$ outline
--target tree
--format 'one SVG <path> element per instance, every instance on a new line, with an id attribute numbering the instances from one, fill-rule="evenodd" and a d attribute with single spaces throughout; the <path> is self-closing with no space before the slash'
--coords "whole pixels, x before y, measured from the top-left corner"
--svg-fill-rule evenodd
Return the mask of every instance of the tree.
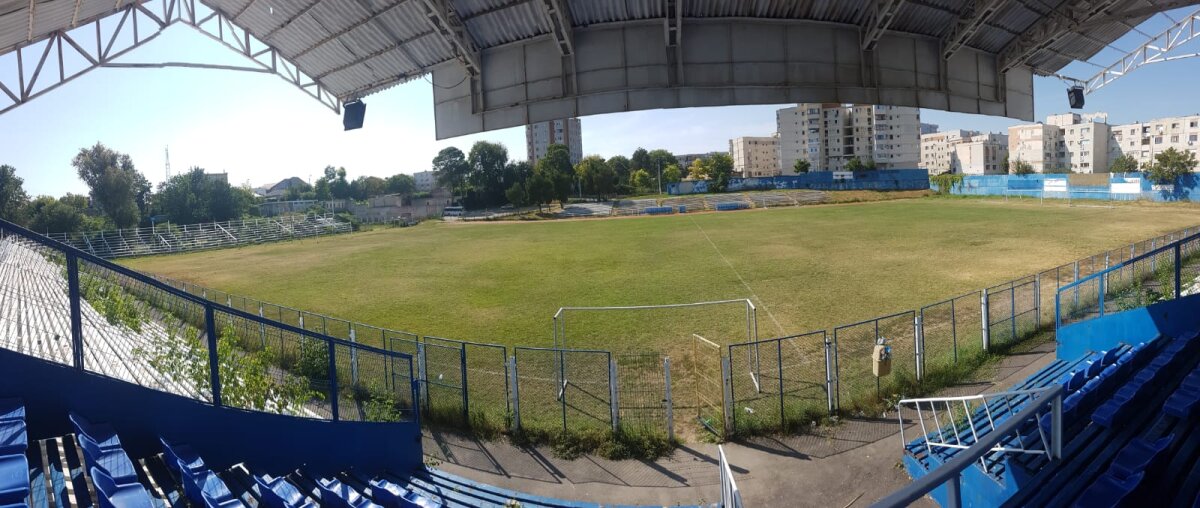
<path id="1" fill-rule="evenodd" d="M 521 182 L 516 182 L 511 185 L 508 190 L 506 190 L 505 195 L 506 199 L 514 206 L 520 207 L 526 204 L 528 196 L 525 189 L 525 184 Z"/>
<path id="2" fill-rule="evenodd" d="M 1135 158 L 1128 154 L 1123 154 L 1114 159 L 1109 169 L 1110 173 L 1125 173 L 1137 171 L 1138 165 Z"/>
<path id="3" fill-rule="evenodd" d="M 484 141 L 478 141 L 471 148 L 467 162 L 470 169 L 467 181 L 476 193 L 478 198 L 484 206 L 497 206 L 505 201 L 506 182 L 504 180 L 504 171 L 508 161 L 508 153 L 505 145 Z"/>
<path id="4" fill-rule="evenodd" d="M 545 174 L 544 169 L 539 161 L 538 165 L 535 169 L 533 174 L 526 183 L 526 199 L 528 203 L 537 205 L 540 212 L 543 205 L 551 203 L 555 197 L 555 193 L 554 184 L 550 175 Z"/>
<path id="5" fill-rule="evenodd" d="M 639 147 L 633 153 L 630 159 L 630 171 L 632 172 L 641 169 L 650 169 L 650 160 L 649 153 L 646 149 Z"/>
<path id="6" fill-rule="evenodd" d="M 863 163 L 863 170 L 868 171 L 873 171 L 877 169 L 875 161 L 871 158 L 867 158 Z"/>
<path id="7" fill-rule="evenodd" d="M 315 199 L 322 201 L 328 201 L 333 199 L 330 189 L 330 182 L 324 178 L 317 179 L 315 186 Z"/>
<path id="8" fill-rule="evenodd" d="M 707 174 L 711 182 L 709 186 L 709 192 L 724 192 L 727 188 L 733 172 L 733 160 L 728 154 L 722 153 L 718 153 L 706 158 L 706 164 Z"/>
<path id="9" fill-rule="evenodd" d="M 1010 174 L 1021 175 L 1033 174 L 1035 172 L 1031 164 L 1025 161 L 1018 159 L 1011 164 L 1010 169 Z"/>
<path id="10" fill-rule="evenodd" d="M 808 160 L 804 159 L 797 159 L 793 165 L 793 172 L 797 174 L 806 173 L 811 169 L 811 164 Z"/>
<path id="11" fill-rule="evenodd" d="M 607 164 L 613 169 L 616 174 L 618 179 L 618 183 L 628 183 L 629 177 L 631 170 L 631 163 L 629 158 L 621 155 L 617 155 L 608 159 Z"/>
<path id="12" fill-rule="evenodd" d="M 844 166 L 844 171 L 862 171 L 865 169 L 864 165 L 862 161 L 859 157 L 855 156 L 848 160 Z"/>
<path id="13" fill-rule="evenodd" d="M 682 177 L 682 171 L 678 165 L 679 164 L 670 164 L 663 169 L 663 177 L 664 183 L 673 183 L 681 181 Z"/>
<path id="14" fill-rule="evenodd" d="M 289 186 L 285 193 L 284 200 L 291 201 L 302 200 L 306 198 L 306 196 L 311 195 L 311 199 L 316 199 L 316 196 L 312 186 L 304 182 L 297 183 L 299 184 Z M 348 197 L 349 188 L 347 184 L 346 191 Z M 336 196 L 333 196 L 337 199 L 343 199 Z"/>
<path id="15" fill-rule="evenodd" d="M 470 167 L 467 162 L 465 154 L 456 147 L 448 147 L 441 150 L 432 161 L 432 169 L 435 173 L 436 179 L 440 186 L 450 190 L 454 195 L 461 196 L 465 194 L 467 189 L 467 177 L 470 171 Z"/>
<path id="16" fill-rule="evenodd" d="M 579 180 L 584 192 L 603 199 L 609 196 L 615 191 L 616 183 L 616 174 L 603 158 L 599 156 L 593 155 L 584 158 L 575 168 Z"/>
<path id="17" fill-rule="evenodd" d="M 162 213 L 166 214 L 172 222 L 187 224 L 215 221 L 226 221 L 241 217 L 247 213 L 253 204 L 255 198 L 244 189 L 231 187 L 226 181 L 208 177 L 202 168 L 194 167 L 188 171 L 174 176 L 162 185 L 155 199 L 155 207 Z"/>
<path id="18" fill-rule="evenodd" d="M 650 189 L 653 182 L 648 172 L 643 169 L 639 169 L 632 172 L 630 179 L 630 184 L 639 191 L 644 192 Z"/>
<path id="19" fill-rule="evenodd" d="M 397 174 L 390 177 L 386 180 L 386 192 L 391 194 L 410 195 L 416 191 L 416 185 L 413 177 L 406 174 Z"/>
<path id="20" fill-rule="evenodd" d="M 350 187 L 352 197 L 356 200 L 362 201 L 374 197 L 380 196 L 387 193 L 387 183 L 384 179 L 373 176 L 360 176 L 351 182 Z"/>
<path id="21" fill-rule="evenodd" d="M 147 207 L 147 197 L 150 191 L 150 184 L 135 168 L 129 156 L 109 149 L 100 143 L 88 148 L 82 148 L 71 162 L 81 179 L 88 185 L 93 202 L 119 228 L 135 227 L 140 221 Z"/>
<path id="22" fill-rule="evenodd" d="M 695 179 L 704 180 L 708 179 L 708 168 L 704 158 L 698 158 L 693 160 L 688 169 L 688 177 Z"/>
<path id="23" fill-rule="evenodd" d="M 322 195 L 321 188 L 321 181 L 323 180 L 328 190 L 328 196 L 332 199 L 347 199 L 351 198 L 353 194 L 350 183 L 347 180 L 347 173 L 344 167 L 335 168 L 332 166 L 326 166 L 323 173 L 323 177 L 318 182 L 318 187 L 315 198 L 320 200 Z M 300 191 L 300 193 L 312 191 L 311 186 Z M 289 188 L 288 196 L 292 195 L 291 189 Z"/>
<path id="24" fill-rule="evenodd" d="M 101 225 L 99 221 L 89 221 L 83 212 L 87 205 L 87 197 L 68 194 L 60 200 L 50 196 L 40 196 L 28 204 L 27 213 L 29 220 L 29 228 L 40 233 L 62 233 L 84 231 L 92 229 L 98 229 Z"/>
<path id="25" fill-rule="evenodd" d="M 538 160 L 535 172 L 539 172 L 550 181 L 553 186 L 553 197 L 561 204 L 565 204 L 569 198 L 574 181 L 575 173 L 571 163 L 568 149 L 565 145 L 553 144 L 548 147 L 546 155 Z"/>
<path id="26" fill-rule="evenodd" d="M 15 168 L 8 165 L 0 165 L 0 218 L 19 224 L 25 224 L 24 212 L 29 198 L 23 188 L 23 179 L 15 175 Z"/>
<path id="27" fill-rule="evenodd" d="M 1006 155 L 1001 164 L 1002 170 L 1007 175 L 1010 171 L 1010 161 L 1008 156 Z"/>
<path id="28" fill-rule="evenodd" d="M 1176 184 L 1180 177 L 1191 174 L 1195 169 L 1197 164 L 1196 155 L 1189 151 L 1181 151 L 1174 148 L 1170 148 L 1154 155 L 1154 162 L 1144 165 L 1144 170 L 1148 179 L 1153 182 L 1160 185 Z"/>

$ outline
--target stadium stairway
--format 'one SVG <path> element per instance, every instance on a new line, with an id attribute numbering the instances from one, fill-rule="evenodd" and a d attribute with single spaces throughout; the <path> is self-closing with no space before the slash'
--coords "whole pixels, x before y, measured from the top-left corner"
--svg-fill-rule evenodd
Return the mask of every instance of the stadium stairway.
<path id="1" fill-rule="evenodd" d="M 27 438 L 24 407 L 20 398 L 0 399 L 0 505 L 6 508 L 87 507 L 143 507 L 200 506 L 230 508 L 235 507 L 347 507 L 464 508 L 468 507 L 589 508 L 601 505 L 534 496 L 483 484 L 428 467 L 405 473 L 385 472 L 372 476 L 356 470 L 323 477 L 309 474 L 302 468 L 276 475 L 250 471 L 243 463 L 217 472 L 205 465 L 202 450 L 194 450 L 186 444 L 160 438 L 161 452 L 141 458 L 127 455 L 118 430 L 75 413 L 68 415 L 74 433 L 30 442 Z"/>
<path id="2" fill-rule="evenodd" d="M 1194 331 L 1131 345 L 1125 344 L 1069 361 L 1059 359 L 1023 381 L 1012 391 L 1064 386 L 1062 459 L 1050 460 L 1046 454 L 992 452 L 963 472 L 963 505 L 968 506 L 1086 506 L 1200 506 L 1200 367 L 1200 334 Z M 1008 404 L 974 408 L 974 417 L 943 426 L 905 445 L 904 464 L 914 480 L 947 463 L 960 449 L 928 445 L 948 441 L 969 446 L 990 431 L 988 411 L 996 426 L 1016 414 L 1027 419 L 1016 433 L 1000 443 L 1007 448 L 1037 448 L 1043 434 L 1049 436 L 1050 414 L 1035 419 L 1019 411 L 1030 404 L 1029 397 L 1013 397 Z M 933 492 L 934 499 L 945 506 L 944 488 Z"/>

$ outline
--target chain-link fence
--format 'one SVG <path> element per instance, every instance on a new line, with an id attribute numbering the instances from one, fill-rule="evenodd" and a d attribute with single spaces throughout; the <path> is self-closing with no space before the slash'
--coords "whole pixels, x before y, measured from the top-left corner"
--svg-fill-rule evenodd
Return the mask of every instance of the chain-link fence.
<path id="1" fill-rule="evenodd" d="M 550 432 L 572 430 L 604 430 L 613 428 L 614 406 L 612 397 L 615 392 L 611 353 L 603 351 L 516 347 L 514 353 L 517 401 L 516 423 L 523 430 Z"/>
<path id="2" fill-rule="evenodd" d="M 919 311 L 922 334 L 922 370 L 923 376 L 953 368 L 962 360 L 971 358 L 984 350 L 982 335 L 982 291 L 975 291 L 923 307 Z"/>
<path id="3" fill-rule="evenodd" d="M 728 376 L 728 368 L 719 345 L 699 335 L 693 335 L 689 374 L 690 374 L 690 397 L 682 399 L 692 401 L 698 423 L 704 428 L 718 436 L 725 436 L 725 421 L 728 397 L 726 396 L 724 379 Z"/>
<path id="4" fill-rule="evenodd" d="M 638 353 L 614 354 L 613 358 L 616 363 L 616 369 L 618 393 L 618 413 L 620 424 L 624 428 L 640 431 L 669 434 L 673 431 L 673 416 L 668 416 L 668 405 L 672 403 L 667 388 L 667 378 L 670 365 L 669 360 L 660 353 Z"/>
<path id="5" fill-rule="evenodd" d="M 775 430 L 786 430 L 809 424 L 828 412 L 830 407 L 829 379 L 827 366 L 828 338 L 824 330 L 809 333 L 729 346 L 731 410 L 732 433 L 743 435 Z"/>
<path id="6" fill-rule="evenodd" d="M 899 382 L 916 379 L 915 311 L 906 311 L 835 328 L 833 334 L 835 399 L 836 407 L 857 411 L 866 408 L 871 402 L 890 395 Z M 890 348 L 890 374 L 874 376 L 873 357 L 875 346 L 881 343 Z"/>
<path id="7" fill-rule="evenodd" d="M 989 288 L 985 290 L 988 306 L 988 332 L 987 337 L 989 346 L 1001 346 L 1014 343 L 1038 330 L 1040 326 L 1040 294 L 1038 288 L 1039 282 L 1035 276 L 1025 278 Z"/>

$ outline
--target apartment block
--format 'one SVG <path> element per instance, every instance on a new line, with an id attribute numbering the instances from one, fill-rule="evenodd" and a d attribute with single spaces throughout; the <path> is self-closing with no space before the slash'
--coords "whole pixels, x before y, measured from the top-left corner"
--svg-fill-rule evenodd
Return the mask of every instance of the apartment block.
<path id="1" fill-rule="evenodd" d="M 1111 126 L 1109 152 L 1109 164 L 1122 154 L 1131 155 L 1138 163 L 1139 167 L 1144 164 L 1152 163 L 1156 154 L 1171 148 L 1182 151 L 1190 151 L 1200 159 L 1200 115 L 1164 118 L 1150 121 Z"/>
<path id="2" fill-rule="evenodd" d="M 856 157 L 863 161 L 870 160 L 880 169 L 915 168 L 920 163 L 920 137 L 921 127 L 918 108 L 887 106 L 806 103 L 777 111 L 777 130 L 779 138 L 779 167 L 787 174 L 797 160 L 807 160 L 814 171 L 842 170 L 848 161 Z"/>
<path id="3" fill-rule="evenodd" d="M 413 174 L 416 192 L 432 192 L 436 185 L 436 173 L 433 171 L 421 171 Z"/>
<path id="4" fill-rule="evenodd" d="M 730 140 L 730 153 L 734 166 L 733 171 L 743 177 L 763 177 L 776 176 L 780 174 L 779 158 L 779 137 L 773 136 L 769 137 L 739 137 Z"/>
<path id="5" fill-rule="evenodd" d="M 953 146 L 954 152 L 953 160 L 955 164 L 954 172 L 969 175 L 981 175 L 1006 174 L 1004 162 L 1009 156 L 1008 135 L 993 133 L 975 134 L 961 141 Z"/>
<path id="6" fill-rule="evenodd" d="M 1069 172 L 1084 173 L 1107 172 L 1109 165 L 1109 125 L 1104 122 L 1108 116 L 1103 113 L 1084 115 L 1069 113 L 1058 115 L 1050 115 L 1045 124 L 1022 125 L 1009 127 L 1009 151 L 1010 165 L 1019 161 L 1028 162 L 1036 173 L 1064 173 Z"/>
<path id="7" fill-rule="evenodd" d="M 576 165 L 582 158 L 582 141 L 581 122 L 577 117 L 536 123 L 526 126 L 527 157 L 530 164 L 535 164 L 541 158 L 545 156 L 549 146 L 553 144 L 561 144 L 567 146 L 569 150 L 571 163 Z"/>
<path id="8" fill-rule="evenodd" d="M 977 130 L 973 131 L 959 129 L 955 130 L 923 134 L 921 138 L 919 167 L 927 170 L 930 174 L 955 173 L 961 172 L 959 166 L 955 149 L 956 145 L 978 134 Z"/>

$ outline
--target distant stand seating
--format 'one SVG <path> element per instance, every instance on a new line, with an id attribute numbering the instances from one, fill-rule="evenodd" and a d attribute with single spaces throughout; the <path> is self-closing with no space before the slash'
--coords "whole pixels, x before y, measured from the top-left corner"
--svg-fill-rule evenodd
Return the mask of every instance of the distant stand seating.
<path id="1" fill-rule="evenodd" d="M 152 228 L 138 228 L 78 233 L 52 233 L 48 237 L 102 258 L 108 259 L 126 257 L 193 251 L 350 232 L 352 226 L 327 215 L 293 215 L 222 222 L 182 225 L 165 224 Z"/>

